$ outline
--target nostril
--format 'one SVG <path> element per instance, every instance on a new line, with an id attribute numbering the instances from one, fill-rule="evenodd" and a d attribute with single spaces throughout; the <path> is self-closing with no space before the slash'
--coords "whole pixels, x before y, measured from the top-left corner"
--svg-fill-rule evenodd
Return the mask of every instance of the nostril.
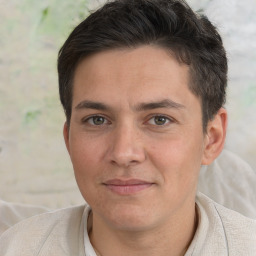
<path id="1" fill-rule="evenodd" d="M 137 164 L 144 161 L 145 157 L 144 147 L 141 141 L 138 137 L 138 134 L 135 134 L 136 131 L 133 130 L 133 126 L 130 130 L 127 124 L 122 130 L 120 126 L 120 130 L 116 131 L 110 147 L 108 148 L 107 153 L 108 160 L 112 165 L 123 166 L 121 167 L 126 167 Z"/>
<path id="2" fill-rule="evenodd" d="M 136 165 L 140 163 L 140 161 L 136 160 L 132 159 L 134 160 L 124 159 L 117 159 L 113 160 L 112 158 L 111 163 L 112 165 L 116 165 L 122 167 L 126 167 L 126 168 L 130 166 Z"/>

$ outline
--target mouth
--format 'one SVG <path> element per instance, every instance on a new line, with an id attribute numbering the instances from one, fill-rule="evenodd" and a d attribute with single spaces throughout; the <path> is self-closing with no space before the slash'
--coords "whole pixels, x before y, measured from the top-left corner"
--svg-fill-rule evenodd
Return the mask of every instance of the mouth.
<path id="1" fill-rule="evenodd" d="M 130 195 L 135 194 L 146 189 L 150 188 L 150 187 L 155 184 L 147 181 L 145 181 L 136 179 L 124 180 L 117 179 L 113 179 L 105 182 L 102 184 L 107 187 L 106 188 L 115 193 L 121 195 Z"/>

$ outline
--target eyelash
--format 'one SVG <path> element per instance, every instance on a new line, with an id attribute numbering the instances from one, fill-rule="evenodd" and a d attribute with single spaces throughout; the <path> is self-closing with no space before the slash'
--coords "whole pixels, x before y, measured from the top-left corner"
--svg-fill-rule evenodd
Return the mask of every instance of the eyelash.
<path id="1" fill-rule="evenodd" d="M 162 126 L 166 126 L 171 123 L 174 123 L 175 121 L 174 119 L 169 117 L 165 115 L 159 114 L 153 114 L 155 115 L 151 115 L 148 119 L 147 117 L 147 121 L 143 123 L 149 123 L 150 125 L 155 126 L 161 127 Z M 89 126 L 101 127 L 107 124 L 111 124 L 111 123 L 105 116 L 101 115 L 93 115 L 81 120 L 83 124 L 84 123 L 91 125 Z M 160 125 L 154 124 L 150 124 L 150 120 L 155 119 L 157 118 L 164 118 L 165 120 L 164 124 L 158 124 Z M 93 122 L 95 118 L 102 118 L 104 123 L 96 125 L 98 124 L 96 124 L 90 123 L 90 119 Z M 106 122 L 108 123 L 105 123 Z"/>
<path id="2" fill-rule="evenodd" d="M 93 115 L 91 116 L 90 116 L 84 119 L 82 119 L 82 123 L 86 123 L 92 126 L 101 126 L 105 124 L 105 120 L 106 121 L 109 123 L 110 123 L 112 122 L 108 121 L 108 119 L 102 115 Z M 104 123 L 102 124 L 97 124 L 99 125 L 95 124 L 92 124 L 88 121 L 92 120 L 93 123 L 93 119 L 94 119 L 96 118 L 100 118 L 104 119 Z"/>
<path id="3" fill-rule="evenodd" d="M 156 115 L 152 115 L 147 121 L 148 124 L 149 122 L 149 121 L 153 119 L 155 123 L 156 119 L 155 121 L 156 118 L 161 118 L 165 119 L 165 120 L 164 124 L 153 124 L 151 125 L 158 126 L 167 126 L 169 124 L 174 122 L 174 119 L 164 115 L 158 114 L 154 114 Z"/>

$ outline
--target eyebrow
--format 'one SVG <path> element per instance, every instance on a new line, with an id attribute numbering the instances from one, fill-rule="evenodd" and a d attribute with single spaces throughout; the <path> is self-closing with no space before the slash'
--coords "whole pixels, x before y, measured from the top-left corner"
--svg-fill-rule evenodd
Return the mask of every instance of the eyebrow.
<path id="1" fill-rule="evenodd" d="M 185 108 L 185 106 L 181 104 L 176 102 L 169 99 L 163 99 L 165 100 L 157 101 L 158 102 L 141 103 L 134 108 L 138 111 L 143 111 L 155 109 L 160 108 L 167 108 L 180 109 Z"/>
<path id="2" fill-rule="evenodd" d="M 159 108 L 165 108 L 180 109 L 185 108 L 185 106 L 181 104 L 176 102 L 169 99 L 165 99 L 163 100 L 154 102 L 142 103 L 139 104 L 134 107 L 135 110 L 139 112 L 142 111 L 144 111 L 151 110 Z M 90 100 L 85 100 L 81 102 L 74 108 L 78 110 L 83 109 L 92 109 L 96 110 L 105 111 L 111 110 L 111 107 L 99 102 L 89 101 Z"/>
<path id="3" fill-rule="evenodd" d="M 110 109 L 107 105 L 103 104 L 103 103 L 91 101 L 85 100 L 81 102 L 74 108 L 78 110 L 81 109 L 93 109 L 97 110 L 106 111 Z"/>

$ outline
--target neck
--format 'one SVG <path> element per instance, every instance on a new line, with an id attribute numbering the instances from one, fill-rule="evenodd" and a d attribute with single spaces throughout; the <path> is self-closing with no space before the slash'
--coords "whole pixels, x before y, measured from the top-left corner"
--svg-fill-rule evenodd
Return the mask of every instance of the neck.
<path id="1" fill-rule="evenodd" d="M 179 215 L 174 217 L 169 222 L 151 229 L 138 231 L 130 231 L 119 230 L 109 226 L 102 222 L 101 219 L 94 215 L 92 219 L 93 224 L 91 232 L 89 234 L 90 240 L 95 250 L 99 256 L 111 256 L 115 255 L 128 256 L 139 256 L 143 255 L 152 256 L 183 256 L 186 252 L 194 236 L 197 226 L 197 216 L 195 206 L 191 211 L 187 211 L 185 218 Z"/>

